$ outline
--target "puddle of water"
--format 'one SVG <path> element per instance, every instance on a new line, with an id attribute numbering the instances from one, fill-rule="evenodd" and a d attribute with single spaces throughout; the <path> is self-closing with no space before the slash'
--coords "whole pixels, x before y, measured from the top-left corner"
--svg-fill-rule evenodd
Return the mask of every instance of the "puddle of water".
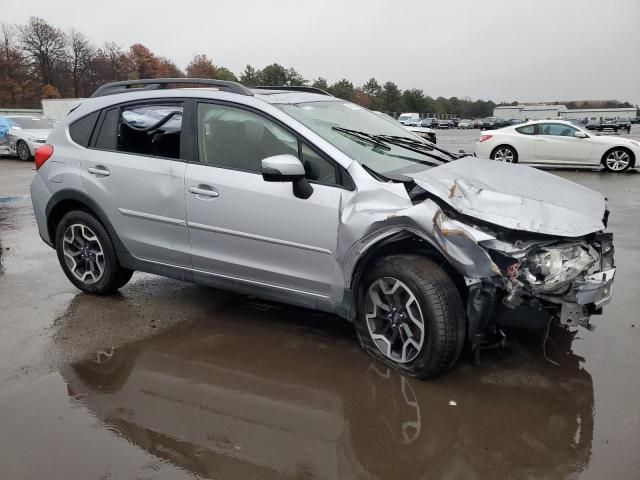
<path id="1" fill-rule="evenodd" d="M 513 340 L 511 352 L 500 358 L 490 355 L 480 370 L 464 364 L 444 378 L 427 383 L 406 378 L 371 360 L 357 348 L 351 327 L 326 316 L 245 299 L 207 318 L 119 348 L 104 347 L 84 361 L 67 366 L 31 387 L 0 397 L 3 427 L 0 433 L 0 461 L 8 478 L 105 478 L 177 478 L 188 475 L 205 478 L 253 479 L 286 478 L 568 478 L 580 472 L 589 462 L 593 436 L 593 387 L 591 377 L 580 365 L 581 359 L 570 352 L 571 336 L 560 330 L 553 332 L 555 358 L 563 364 L 559 369 L 540 359 L 540 341 Z"/>
<path id="2" fill-rule="evenodd" d="M 17 203 L 23 200 L 29 199 L 31 195 L 18 195 L 16 196 L 3 196 L 5 197 L 0 196 L 0 205 L 4 205 L 8 204 Z"/>

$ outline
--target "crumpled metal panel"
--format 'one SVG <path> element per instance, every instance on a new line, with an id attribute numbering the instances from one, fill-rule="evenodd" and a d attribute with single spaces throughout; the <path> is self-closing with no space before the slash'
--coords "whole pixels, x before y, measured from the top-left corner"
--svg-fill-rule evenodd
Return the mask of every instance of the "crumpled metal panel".
<path id="1" fill-rule="evenodd" d="M 554 175 L 528 167 L 468 157 L 441 166 L 413 174 L 407 174 L 421 187 L 440 198 L 460 213 L 510 229 L 568 237 L 579 237 L 604 229 L 602 221 L 605 209 L 605 198 L 597 192 Z"/>
<path id="2" fill-rule="evenodd" d="M 400 184 L 379 184 L 365 184 L 342 205 L 338 236 L 338 254 L 340 262 L 343 266 L 348 289 L 357 262 L 371 247 L 383 239 L 405 231 L 423 239 L 441 253 L 452 265 L 458 271 L 468 277 L 479 278 L 500 275 L 500 271 L 487 252 L 478 242 L 495 238 L 462 223 L 448 218 L 437 204 L 429 199 L 416 205 L 412 204 L 404 187 Z"/>

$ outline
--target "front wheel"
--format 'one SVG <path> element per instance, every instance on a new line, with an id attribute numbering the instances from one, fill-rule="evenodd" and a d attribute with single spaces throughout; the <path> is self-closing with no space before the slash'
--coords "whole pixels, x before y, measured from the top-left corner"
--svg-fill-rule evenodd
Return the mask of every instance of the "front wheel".
<path id="1" fill-rule="evenodd" d="M 126 284 L 132 276 L 133 271 L 120 266 L 111 240 L 107 232 L 100 222 L 90 214 L 84 211 L 71 211 L 64 215 L 56 229 L 55 244 L 58 258 L 62 268 L 68 279 L 79 289 L 88 293 L 97 294 L 110 294 Z"/>
<path id="2" fill-rule="evenodd" d="M 29 147 L 26 142 L 22 141 L 24 140 L 19 140 L 16 145 L 16 153 L 19 159 L 23 161 L 29 161 L 33 159 L 33 157 L 31 154 Z"/>
<path id="3" fill-rule="evenodd" d="M 614 149 L 608 152 L 603 159 L 603 164 L 605 168 L 608 172 L 619 173 L 624 171 L 628 169 L 631 165 L 632 161 L 631 154 L 626 150 L 617 148 L 619 149 Z"/>
<path id="4" fill-rule="evenodd" d="M 502 145 L 496 148 L 491 152 L 490 158 L 499 161 L 509 163 L 517 163 L 518 157 L 516 150 L 512 147 L 507 145 Z"/>
<path id="5" fill-rule="evenodd" d="M 464 345 L 466 324 L 464 311 L 459 293 L 451 278 L 437 265 L 429 259 L 418 255 L 399 255 L 380 258 L 363 278 L 359 296 L 356 330 L 362 347 L 370 354 L 388 365 L 410 376 L 421 378 L 435 377 L 451 368 L 456 362 Z"/>

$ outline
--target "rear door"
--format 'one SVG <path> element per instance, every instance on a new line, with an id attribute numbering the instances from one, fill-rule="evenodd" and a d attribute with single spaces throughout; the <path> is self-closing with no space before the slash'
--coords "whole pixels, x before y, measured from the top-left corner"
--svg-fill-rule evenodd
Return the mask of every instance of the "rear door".
<path id="1" fill-rule="evenodd" d="M 105 212 L 128 251 L 137 258 L 182 267 L 190 267 L 189 245 L 186 224 L 184 185 L 186 162 L 181 159 L 183 102 L 166 100 L 161 102 L 141 102 L 125 104 L 106 109 L 102 112 L 96 125 L 90 147 L 80 158 L 82 170 L 82 184 L 88 194 Z"/>
<path id="2" fill-rule="evenodd" d="M 539 161 L 549 161 L 555 163 L 589 163 L 592 146 L 591 138 L 579 138 L 574 136 L 578 130 L 574 127 L 563 123 L 538 123 L 538 133 L 536 137 L 536 159 Z"/>
<path id="3" fill-rule="evenodd" d="M 345 190 L 338 184 L 339 168 L 283 126 L 259 112 L 228 104 L 199 103 L 196 124 L 199 162 L 188 164 L 185 183 L 188 228 L 194 269 L 216 276 L 299 295 L 329 297 L 339 271 L 335 256 L 341 196 Z M 293 193 L 292 183 L 265 182 L 261 174 L 261 159 L 278 154 L 291 154 L 301 158 L 315 191 L 308 199 L 297 198 Z"/>

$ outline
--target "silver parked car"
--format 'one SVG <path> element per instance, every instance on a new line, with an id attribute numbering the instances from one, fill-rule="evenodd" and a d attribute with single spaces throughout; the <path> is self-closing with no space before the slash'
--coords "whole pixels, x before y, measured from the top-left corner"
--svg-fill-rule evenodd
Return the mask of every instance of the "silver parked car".
<path id="1" fill-rule="evenodd" d="M 10 127 L 7 134 L 9 153 L 17 156 L 21 160 L 27 161 L 34 159 L 35 150 L 46 142 L 47 138 L 53 127 L 51 122 L 42 117 L 21 115 L 12 115 L 3 117 L 9 123 Z"/>
<path id="2" fill-rule="evenodd" d="M 37 150 L 31 196 L 41 238 L 55 249 L 68 280 L 85 292 L 107 295 L 126 284 L 135 269 L 334 313 L 354 322 L 361 346 L 375 357 L 409 375 L 423 378 L 436 376 L 454 366 L 466 342 L 476 351 L 503 339 L 501 325 L 544 328 L 551 322 L 582 326 L 610 300 L 614 272 L 612 235 L 606 232 L 605 199 L 597 193 L 553 175 L 522 166 L 454 155 L 361 107 L 309 87 L 267 87 L 250 89 L 233 82 L 191 79 L 160 79 L 118 82 L 101 87 L 54 129 L 47 144 Z M 202 84 L 210 88 L 165 88 L 183 83 Z"/>

